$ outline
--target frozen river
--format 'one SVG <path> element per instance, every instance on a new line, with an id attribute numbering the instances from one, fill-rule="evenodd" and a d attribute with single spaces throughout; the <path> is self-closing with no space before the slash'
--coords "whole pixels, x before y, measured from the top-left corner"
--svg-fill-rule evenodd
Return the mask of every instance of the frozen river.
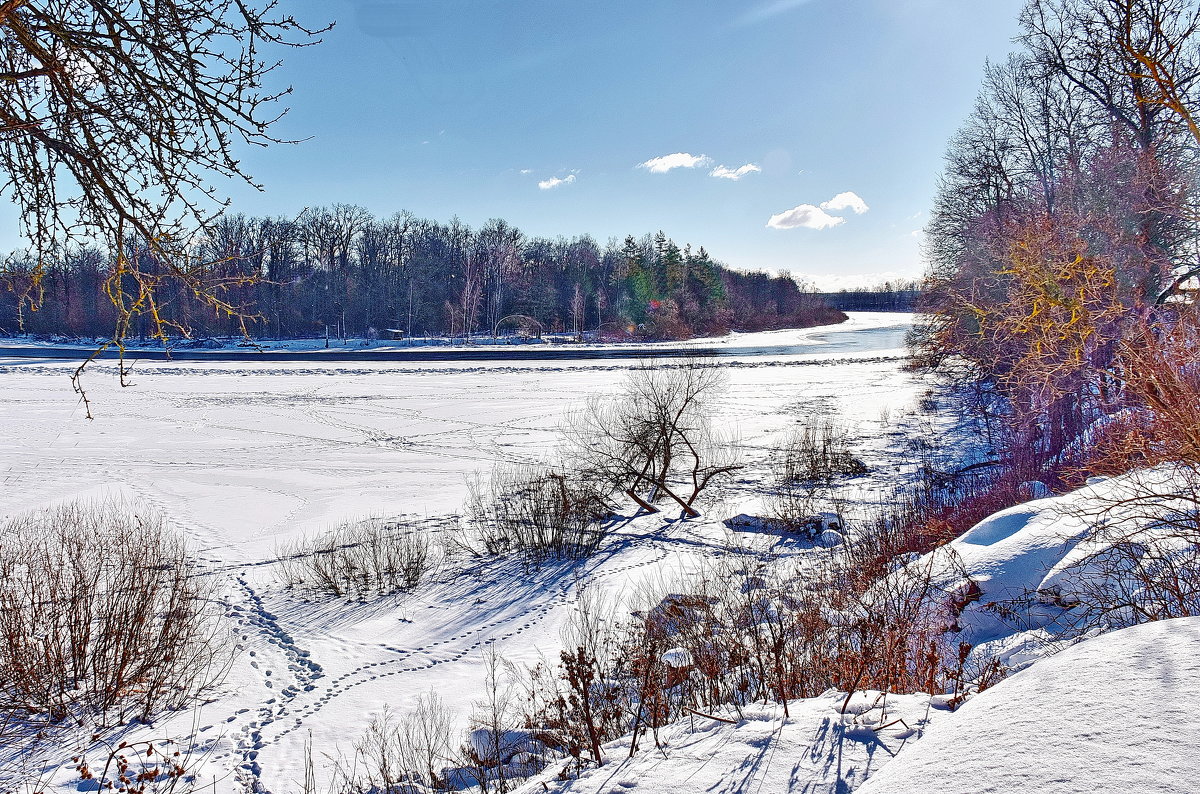
<path id="1" fill-rule="evenodd" d="M 484 362 L 611 360 L 681 356 L 705 356 L 737 358 L 778 355 L 842 354 L 903 348 L 906 333 L 911 326 L 911 314 L 859 313 L 846 323 L 837 326 L 752 333 L 734 333 L 722 338 L 702 338 L 681 342 L 654 343 L 635 345 L 537 345 L 480 344 L 466 347 L 420 346 L 408 347 L 400 343 L 333 340 L 332 346 L 322 346 L 321 340 L 266 341 L 260 350 L 238 345 L 216 350 L 181 349 L 168 353 L 158 349 L 139 349 L 133 344 L 124 354 L 128 361 L 222 362 L 253 363 L 264 367 L 287 363 L 374 363 L 391 362 L 422 363 L 455 361 Z M 92 351 L 80 346 L 40 346 L 35 343 L 0 343 L 0 359 L 19 359 L 48 361 L 75 360 Z M 100 352 L 100 359 L 120 358 L 115 348 Z"/>
<path id="2" fill-rule="evenodd" d="M 0 424 L 3 428 L 0 485 L 0 514 L 77 494 L 117 490 L 161 507 L 209 544 L 249 545 L 264 553 L 278 535 L 315 528 L 350 513 L 453 513 L 461 505 L 464 476 L 497 461 L 536 459 L 553 445 L 563 413 L 593 393 L 617 389 L 623 371 L 637 361 L 379 363 L 250 365 L 240 362 L 136 362 L 131 388 L 118 387 L 110 364 L 98 361 L 84 378 L 96 418 L 89 422 L 68 381 L 70 363 L 0 358 Z M 735 335 L 720 343 L 731 384 L 719 403 L 726 420 L 750 447 L 764 443 L 803 413 L 821 408 L 835 409 L 853 423 L 878 421 L 880 409 L 910 396 L 897 383 L 904 334 L 911 321 L 909 315 L 864 314 L 831 328 Z"/>

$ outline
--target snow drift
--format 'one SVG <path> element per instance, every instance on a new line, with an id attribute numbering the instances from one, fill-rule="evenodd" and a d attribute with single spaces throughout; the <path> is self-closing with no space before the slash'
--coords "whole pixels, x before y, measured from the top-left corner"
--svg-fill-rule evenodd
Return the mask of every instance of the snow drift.
<path id="1" fill-rule="evenodd" d="M 1194 792 L 1200 770 L 1200 760 L 1190 739 L 1200 732 L 1200 655 L 1200 618 L 1179 618 L 1122 629 L 1076 645 L 1017 674 L 970 700 L 954 715 L 935 722 L 920 742 L 913 744 L 858 790 L 863 794 L 928 791 L 956 794 L 1010 794 L 1072 792 Z"/>

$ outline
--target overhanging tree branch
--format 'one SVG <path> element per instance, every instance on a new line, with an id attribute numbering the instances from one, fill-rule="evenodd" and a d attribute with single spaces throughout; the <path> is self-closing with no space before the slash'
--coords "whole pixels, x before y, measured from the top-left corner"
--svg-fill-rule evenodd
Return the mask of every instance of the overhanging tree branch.
<path id="1" fill-rule="evenodd" d="M 263 58 L 265 48 L 310 46 L 330 27 L 309 28 L 279 10 L 277 0 L 256 4 L 229 0 L 0 0 L 0 167 L 8 176 L 1 186 L 16 202 L 34 262 L 46 262 L 70 244 L 104 246 L 111 264 L 102 288 L 118 312 L 111 342 L 119 348 L 136 318 L 147 317 L 156 338 L 187 331 L 182 320 L 168 317 L 158 294 L 167 284 L 180 287 L 218 314 L 242 314 L 243 310 L 223 297 L 231 285 L 244 283 L 247 274 L 228 275 L 192 250 L 227 205 L 213 184 L 226 180 L 242 181 L 261 190 L 234 154 L 237 142 L 259 145 L 288 142 L 270 132 L 285 112 L 276 103 L 292 89 L 269 90 L 266 82 L 281 62 Z M 130 257 L 130 245 L 142 252 Z"/>

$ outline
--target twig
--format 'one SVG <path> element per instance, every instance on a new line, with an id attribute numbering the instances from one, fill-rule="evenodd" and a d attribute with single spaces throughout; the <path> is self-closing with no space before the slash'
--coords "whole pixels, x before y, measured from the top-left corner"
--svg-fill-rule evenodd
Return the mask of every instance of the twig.
<path id="1" fill-rule="evenodd" d="M 727 724 L 735 725 L 739 722 L 730 719 L 718 717 L 710 714 L 704 713 L 686 706 L 684 706 L 684 711 L 693 715 Z"/>

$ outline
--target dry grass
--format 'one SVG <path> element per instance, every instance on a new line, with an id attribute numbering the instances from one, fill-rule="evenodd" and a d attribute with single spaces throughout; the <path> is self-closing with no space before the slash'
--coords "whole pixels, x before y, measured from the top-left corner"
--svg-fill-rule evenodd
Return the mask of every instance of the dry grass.
<path id="1" fill-rule="evenodd" d="M 498 465 L 492 472 L 488 481 L 477 480 L 472 484 L 468 508 L 468 522 L 488 554 L 518 553 L 531 563 L 550 558 L 579 558 L 588 556 L 596 550 L 605 535 L 599 521 L 610 512 L 602 490 L 594 486 L 584 475 L 544 465 Z"/>
<path id="2" fill-rule="evenodd" d="M 430 535 L 420 526 L 372 518 L 348 522 L 318 536 L 284 546 L 279 549 L 281 577 L 286 586 L 313 590 L 337 597 L 366 598 L 390 595 L 415 588 L 438 564 L 440 556 Z"/>

